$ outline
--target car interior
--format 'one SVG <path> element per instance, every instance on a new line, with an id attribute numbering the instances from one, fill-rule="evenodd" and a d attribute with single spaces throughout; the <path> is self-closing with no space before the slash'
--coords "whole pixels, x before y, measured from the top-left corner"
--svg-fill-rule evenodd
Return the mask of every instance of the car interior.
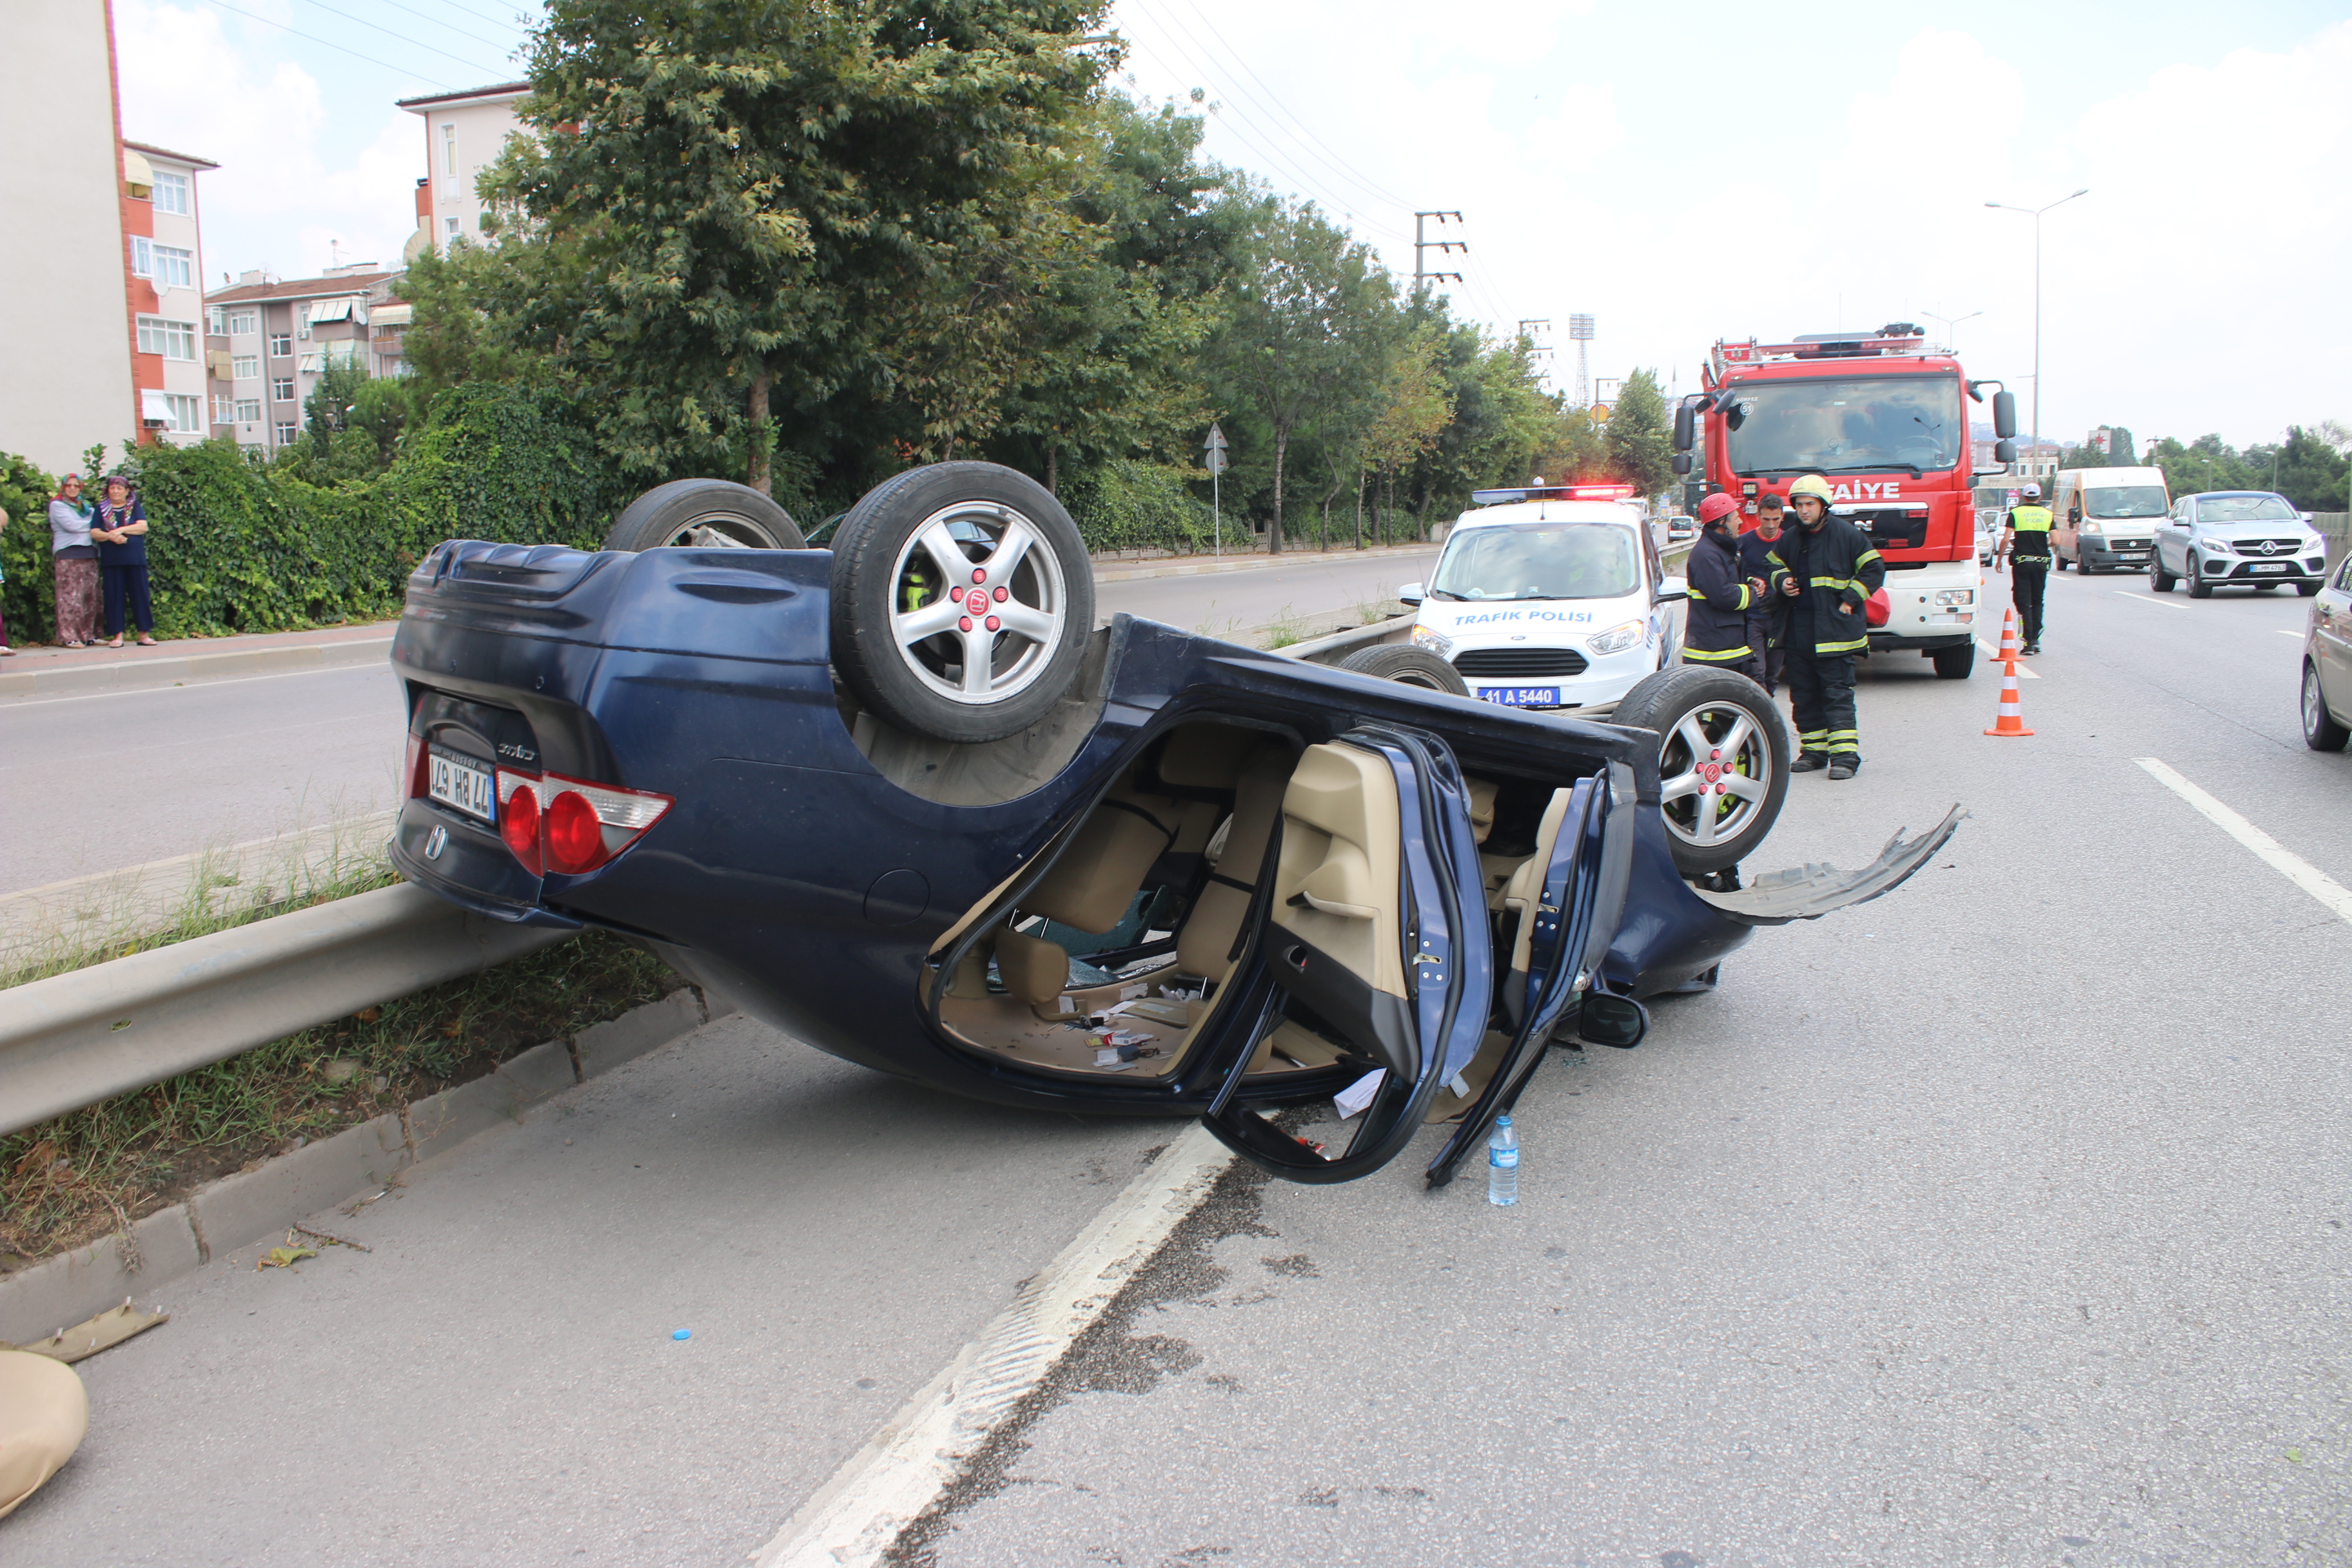
<path id="1" fill-rule="evenodd" d="M 1261 919 L 1274 963 L 1292 963 L 1279 1017 L 1259 1040 L 1244 1081 L 1273 1087 L 1283 1077 L 1343 1065 L 1418 1077 L 1418 1050 L 1404 952 L 1401 809 L 1393 771 L 1380 753 L 1340 742 L 1303 747 L 1295 737 L 1236 721 L 1184 722 L 1146 748 L 1081 818 L 951 927 L 933 947 L 931 974 L 944 1029 L 966 1047 L 1054 1072 L 1153 1078 L 1171 1074 L 1203 1031 Z M 1570 791 L 1523 778 L 1467 779 L 1497 971 L 1508 968 L 1479 1058 L 1438 1097 L 1431 1120 L 1456 1117 L 1478 1096 L 1508 1042 L 1530 961 L 1530 936 L 1545 869 L 1564 820 Z M 947 975 L 939 966 L 974 931 Z"/>

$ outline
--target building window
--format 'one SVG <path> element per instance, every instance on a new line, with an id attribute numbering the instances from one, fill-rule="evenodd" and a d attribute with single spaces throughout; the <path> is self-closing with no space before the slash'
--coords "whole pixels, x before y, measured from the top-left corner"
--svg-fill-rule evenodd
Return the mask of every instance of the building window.
<path id="1" fill-rule="evenodd" d="M 454 216 L 445 218 L 446 237 L 452 240 L 460 237 L 460 219 Z"/>
<path id="2" fill-rule="evenodd" d="M 268 353 L 276 357 L 288 357 L 292 353 L 292 338 L 289 332 L 278 332 L 270 334 Z"/>
<path id="3" fill-rule="evenodd" d="M 184 248 L 156 245 L 145 237 L 132 236 L 131 240 L 131 268 L 134 276 L 152 278 L 161 289 L 194 287 L 194 252 Z"/>
<path id="4" fill-rule="evenodd" d="M 233 399 L 224 395 L 215 395 L 212 401 L 212 416 L 214 424 L 222 424 L 229 422 L 232 416 Z"/>
<path id="5" fill-rule="evenodd" d="M 203 398 L 194 395 L 165 395 L 163 400 L 168 411 L 165 428 L 172 433 L 193 434 L 209 434 L 204 420 Z"/>
<path id="6" fill-rule="evenodd" d="M 444 178 L 455 179 L 458 174 L 457 128 L 455 124 L 445 123 L 442 127 L 444 156 Z"/>
<path id="7" fill-rule="evenodd" d="M 192 215 L 191 189 L 189 178 L 184 174 L 156 172 L 152 190 L 152 202 L 156 210 L 184 216 Z"/>
<path id="8" fill-rule="evenodd" d="M 194 362 L 196 357 L 194 322 L 171 321 L 149 316 L 139 316 L 137 320 L 137 346 L 140 353 L 160 354 L 168 359 Z"/>
<path id="9" fill-rule="evenodd" d="M 281 447 L 289 445 L 295 442 L 299 434 L 299 424 L 290 422 L 279 422 L 275 426 L 276 444 Z"/>
<path id="10" fill-rule="evenodd" d="M 232 359 L 233 379 L 242 380 L 257 378 L 261 374 L 259 355 L 235 355 Z"/>
<path id="11" fill-rule="evenodd" d="M 249 335 L 259 331 L 259 315 L 257 310 L 235 310 L 228 314 L 227 332 L 232 335 Z"/>
<path id="12" fill-rule="evenodd" d="M 291 377 L 274 378 L 271 384 L 271 394 L 273 400 L 280 402 L 292 402 L 295 397 L 295 383 Z"/>
<path id="13" fill-rule="evenodd" d="M 227 313 L 225 307 L 214 306 L 208 310 L 208 332 L 213 335 L 226 335 L 228 331 L 227 324 Z"/>
<path id="14" fill-rule="evenodd" d="M 261 419 L 261 399 L 237 399 L 235 405 L 235 418 L 241 423 L 254 423 Z"/>
<path id="15" fill-rule="evenodd" d="M 145 237 L 132 236 L 131 239 L 132 275 L 138 277 L 151 277 L 152 273 L 152 242 Z"/>

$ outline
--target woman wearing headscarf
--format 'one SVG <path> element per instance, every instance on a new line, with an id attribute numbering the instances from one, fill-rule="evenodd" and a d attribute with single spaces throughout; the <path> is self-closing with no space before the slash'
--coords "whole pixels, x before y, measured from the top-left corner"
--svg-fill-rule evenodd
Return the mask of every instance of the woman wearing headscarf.
<path id="1" fill-rule="evenodd" d="M 99 542 L 99 563 L 102 573 L 105 616 L 110 648 L 122 647 L 126 595 L 138 630 L 139 646 L 155 647 L 145 544 L 149 523 L 130 478 L 118 472 L 103 480 L 101 498 L 91 518 L 91 536 Z"/>
<path id="2" fill-rule="evenodd" d="M 51 529 L 58 640 L 63 647 L 78 648 L 95 642 L 99 595 L 98 549 L 90 535 L 92 507 L 83 499 L 80 477 L 68 473 L 60 483 L 58 493 L 48 502 L 47 516 Z"/>

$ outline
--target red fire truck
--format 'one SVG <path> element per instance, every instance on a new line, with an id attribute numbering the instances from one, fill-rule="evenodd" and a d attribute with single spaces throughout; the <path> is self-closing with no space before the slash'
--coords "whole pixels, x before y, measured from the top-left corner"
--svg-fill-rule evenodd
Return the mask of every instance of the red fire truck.
<path id="1" fill-rule="evenodd" d="M 1975 471 L 1968 407 L 1999 382 L 1968 382 L 1955 357 L 1929 347 L 1920 328 L 1898 322 L 1873 333 L 1809 334 L 1786 343 L 1718 341 L 1704 371 L 1704 392 L 1682 400 L 1675 419 L 1675 470 L 1688 475 L 1697 447 L 1704 492 L 1739 496 L 1748 526 L 1763 494 L 1785 493 L 1795 478 L 1821 474 L 1833 488 L 1835 510 L 1862 527 L 1885 561 L 1891 617 L 1870 636 L 1871 652 L 1915 651 L 1931 659 L 1938 677 L 1966 679 L 1973 667 L 1977 636 L 1988 625 L 1976 545 Z M 2015 411 L 2011 394 L 1999 389 L 1990 396 L 1999 457 L 2004 466 L 2014 455 Z"/>

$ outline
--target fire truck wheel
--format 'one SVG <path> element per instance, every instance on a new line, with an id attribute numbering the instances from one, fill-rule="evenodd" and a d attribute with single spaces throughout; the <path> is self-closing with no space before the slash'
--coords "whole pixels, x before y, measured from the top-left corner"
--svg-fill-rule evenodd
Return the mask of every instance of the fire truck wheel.
<path id="1" fill-rule="evenodd" d="M 1634 685 L 1606 721 L 1609 724 L 1651 729 L 1661 738 L 1662 814 L 1676 869 L 1688 879 L 1728 869 L 1759 847 L 1777 819 L 1789 784 L 1790 735 L 1768 692 L 1742 674 L 1677 665 L 1644 678 Z"/>

